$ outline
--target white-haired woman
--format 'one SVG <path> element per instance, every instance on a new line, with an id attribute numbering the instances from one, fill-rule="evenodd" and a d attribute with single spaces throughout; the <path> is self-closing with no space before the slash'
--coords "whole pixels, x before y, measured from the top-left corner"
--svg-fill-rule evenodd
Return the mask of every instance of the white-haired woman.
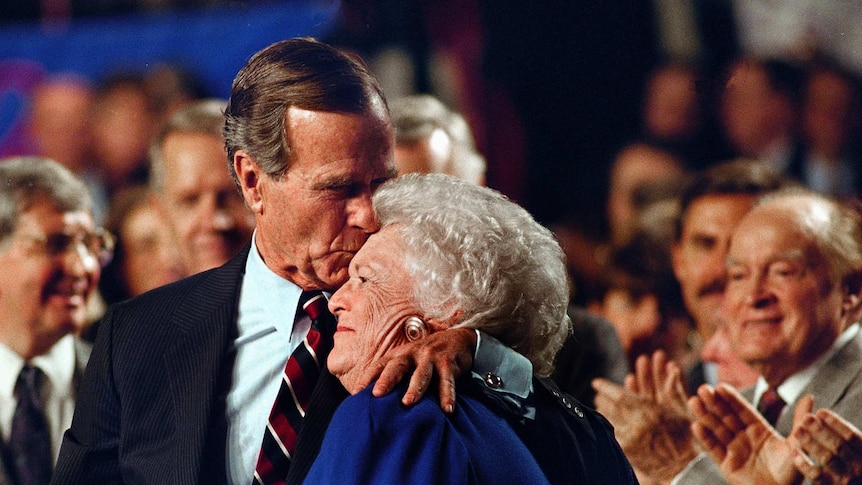
<path id="1" fill-rule="evenodd" d="M 636 483 L 629 465 L 615 441 L 610 427 L 602 417 L 562 394 L 546 378 L 553 369 L 554 357 L 571 329 L 566 312 L 569 294 L 562 251 L 553 236 L 524 210 L 495 191 L 440 174 L 422 175 L 410 174 L 386 183 L 374 195 L 374 206 L 382 229 L 371 236 L 349 265 L 350 280 L 333 295 L 328 305 L 339 321 L 327 366 L 352 395 L 337 410 L 305 483 Z M 505 383 L 511 393 L 498 393 L 469 380 L 460 384 L 458 402 L 452 414 L 446 414 L 428 396 L 411 408 L 402 407 L 397 392 L 377 399 L 357 379 L 365 367 L 376 364 L 396 346 L 454 326 L 481 329 L 530 360 L 535 377 L 526 376 L 523 383 Z M 474 379 L 487 380 L 491 388 L 505 384 L 474 373 Z"/>

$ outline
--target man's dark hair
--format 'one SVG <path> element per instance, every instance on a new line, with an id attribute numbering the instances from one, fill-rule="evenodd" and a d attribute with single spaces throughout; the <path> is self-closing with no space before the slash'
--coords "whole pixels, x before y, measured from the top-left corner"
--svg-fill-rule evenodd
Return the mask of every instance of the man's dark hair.
<path id="1" fill-rule="evenodd" d="M 798 185 L 795 181 L 783 174 L 756 161 L 748 159 L 738 159 L 712 166 L 693 178 L 683 190 L 680 197 L 680 209 L 676 227 L 676 237 L 678 241 L 682 234 L 682 225 L 691 204 L 697 199 L 711 195 L 748 195 L 756 197 L 781 189 Z"/>

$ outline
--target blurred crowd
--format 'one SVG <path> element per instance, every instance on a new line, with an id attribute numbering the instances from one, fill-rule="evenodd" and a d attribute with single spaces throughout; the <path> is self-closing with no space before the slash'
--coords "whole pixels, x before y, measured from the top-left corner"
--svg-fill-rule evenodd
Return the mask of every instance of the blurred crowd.
<path id="1" fill-rule="evenodd" d="M 700 11 L 689 12 L 689 31 L 666 11 L 689 2 L 645 1 L 642 9 L 589 6 L 557 12 L 552 6 L 532 5 L 530 13 L 516 2 L 345 2 L 339 27 L 327 41 L 365 57 L 386 92 L 396 130 L 398 172 L 443 172 L 495 188 L 524 205 L 553 230 L 565 252 L 573 286 L 572 311 L 577 343 L 563 348 L 557 378 L 576 396 L 608 415 L 615 426 L 610 387 L 586 385 L 595 377 L 621 387 L 628 373 L 638 373 L 638 357 L 660 355 L 678 364 L 690 395 L 703 383 L 729 382 L 740 389 L 754 385 L 760 376 L 735 355 L 713 297 L 721 299 L 727 283 L 725 261 L 731 231 L 761 195 L 789 187 L 804 187 L 858 207 L 862 191 L 862 89 L 858 70 L 815 21 L 781 46 L 767 32 L 773 25 L 753 22 L 765 12 L 737 6 L 746 2 L 697 2 Z M 20 153 L 54 159 L 83 178 L 95 200 L 93 219 L 116 236 L 113 260 L 100 270 L 99 289 L 89 308 L 89 321 L 96 321 L 108 305 L 224 263 L 247 243 L 254 225 L 227 168 L 222 134 L 224 101 L 207 97 L 194 74 L 164 64 L 136 72 L 114 73 L 96 82 L 67 74 L 47 77 L 31 92 Z M 644 483 L 661 483 L 663 474 L 629 456 Z M 699 19 L 717 11 L 726 23 L 724 32 L 709 31 Z M 578 15 L 596 22 L 582 31 L 560 25 Z M 128 11 L 159 7 L 170 2 L 126 2 Z M 534 32 L 516 35 L 540 23 L 544 40 L 530 45 Z M 809 14 L 816 2 L 798 2 L 799 15 Z M 585 352 L 595 352 L 588 377 L 583 362 Z M 862 19 L 858 9 L 846 2 L 847 16 Z M 794 18 L 790 7 L 774 12 L 785 20 Z M 64 8 L 71 12 L 88 2 L 67 1 Z M 514 39 L 500 35 L 514 22 Z M 188 7 L 210 2 L 172 2 Z M 608 41 L 621 27 L 628 34 Z"/>

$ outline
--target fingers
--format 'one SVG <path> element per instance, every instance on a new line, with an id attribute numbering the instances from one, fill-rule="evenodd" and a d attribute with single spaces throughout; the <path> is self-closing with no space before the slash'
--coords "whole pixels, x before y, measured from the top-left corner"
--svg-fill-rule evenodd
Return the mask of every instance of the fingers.
<path id="1" fill-rule="evenodd" d="M 792 429 L 790 436 L 788 438 L 793 446 L 798 446 L 796 442 L 796 432 L 803 424 L 812 411 L 813 407 L 813 396 L 809 394 L 800 398 L 794 410 L 794 415 Z"/>
<path id="2" fill-rule="evenodd" d="M 596 409 L 616 425 L 620 425 L 624 417 L 631 414 L 636 410 L 631 409 L 631 398 L 637 395 L 632 392 L 610 381 L 600 378 L 592 381 L 592 385 L 596 392 L 595 403 Z"/>
<path id="3" fill-rule="evenodd" d="M 429 387 L 433 376 L 434 364 L 430 361 L 426 361 L 418 363 L 409 381 L 408 389 L 402 399 L 402 403 L 406 406 L 411 406 L 420 400 Z"/>
<path id="4" fill-rule="evenodd" d="M 455 377 L 450 375 L 449 379 L 442 376 L 439 380 L 439 391 L 441 408 L 445 413 L 450 414 L 454 412 L 454 408 L 456 397 Z"/>
<path id="5" fill-rule="evenodd" d="M 716 438 L 709 427 L 705 426 L 700 421 L 694 421 L 691 426 L 692 434 L 702 447 L 716 463 L 720 463 L 724 461 L 726 454 L 726 448 L 719 439 Z M 691 399 L 698 399 L 694 397 Z"/>
<path id="6" fill-rule="evenodd" d="M 823 469 L 817 465 L 802 452 L 797 449 L 793 449 L 794 456 L 793 461 L 796 468 L 808 479 L 815 482 L 819 482 L 823 474 Z"/>
<path id="7" fill-rule="evenodd" d="M 671 405 L 675 407 L 680 408 L 684 411 L 686 407 L 686 403 L 689 397 L 682 379 L 682 372 L 677 364 L 672 361 L 666 361 L 659 371 L 660 373 L 657 377 L 656 399 L 664 405 Z"/>
<path id="8" fill-rule="evenodd" d="M 405 376 L 413 366 L 412 354 L 406 353 L 400 353 L 395 351 L 392 356 L 385 364 L 372 391 L 373 396 L 379 397 L 390 393 Z"/>
<path id="9" fill-rule="evenodd" d="M 356 384 L 361 388 L 365 388 L 372 382 L 380 376 L 384 369 L 386 361 L 381 361 L 372 363 L 363 369 L 357 378 Z"/>
<path id="10" fill-rule="evenodd" d="M 456 397 L 455 380 L 473 366 L 472 357 L 476 342 L 475 332 L 470 329 L 451 329 L 443 331 L 435 332 L 427 337 L 412 343 L 405 344 L 390 352 L 391 357 L 386 363 L 372 392 L 376 396 L 387 394 L 408 374 L 411 368 L 415 369 L 408 382 L 408 388 L 401 402 L 408 406 L 415 404 L 428 390 L 435 375 L 439 378 L 440 404 L 442 409 L 449 414 L 453 411 Z"/>
<path id="11" fill-rule="evenodd" d="M 829 410 L 822 409 L 813 415 L 807 415 L 798 428 L 794 430 L 793 436 L 802 452 L 808 455 L 812 461 L 821 466 L 808 466 L 802 458 L 795 464 L 799 470 L 808 477 L 814 479 L 818 474 L 830 479 L 834 479 L 839 483 L 853 477 L 862 475 L 862 433 L 850 423 Z"/>
<path id="12" fill-rule="evenodd" d="M 839 436 L 844 441 L 853 444 L 857 448 L 862 448 L 862 432 L 850 423 L 832 411 L 825 409 L 821 409 L 817 411 L 816 416 L 823 424 L 826 427 Z"/>
<path id="13" fill-rule="evenodd" d="M 726 384 L 720 384 L 715 388 L 714 399 L 717 412 L 721 413 L 723 421 L 729 428 L 739 431 L 749 425 L 761 425 L 771 429 L 771 427 L 752 404 L 745 399 L 735 388 Z"/>
<path id="14" fill-rule="evenodd" d="M 652 359 L 645 355 L 641 355 L 636 359 L 635 366 L 635 375 L 639 394 L 653 400 L 655 399 L 655 387 L 653 377 Z"/>
<path id="15" fill-rule="evenodd" d="M 689 408 L 696 418 L 695 425 L 692 430 L 695 435 L 703 444 L 708 450 L 720 445 L 725 446 L 732 440 L 734 435 L 733 431 L 729 429 L 722 419 L 721 413 L 717 411 L 715 403 L 714 390 L 710 386 L 704 385 L 699 388 L 696 396 L 692 397 L 689 401 Z"/>
<path id="16" fill-rule="evenodd" d="M 626 375 L 624 380 L 623 387 L 627 390 L 634 393 L 639 393 L 639 387 L 637 382 L 637 378 L 634 374 L 630 373 Z"/>
<path id="17" fill-rule="evenodd" d="M 595 391 L 604 398 L 613 401 L 618 401 L 624 395 L 624 389 L 616 384 L 606 379 L 600 378 L 592 380 L 591 385 Z"/>
<path id="18" fill-rule="evenodd" d="M 716 388 L 703 384 L 698 390 L 697 395 L 689 400 L 689 409 L 695 416 L 700 429 L 697 435 L 701 439 L 706 439 L 705 446 L 712 447 L 719 445 L 727 447 L 736 436 L 745 431 L 746 424 L 737 415 L 744 414 L 757 413 L 733 390 L 721 385 Z M 760 422 L 754 419 L 757 424 L 768 428 L 766 421 Z M 737 398 L 743 401 L 741 406 L 736 402 Z M 747 421 L 751 422 L 752 418 L 748 417 Z"/>

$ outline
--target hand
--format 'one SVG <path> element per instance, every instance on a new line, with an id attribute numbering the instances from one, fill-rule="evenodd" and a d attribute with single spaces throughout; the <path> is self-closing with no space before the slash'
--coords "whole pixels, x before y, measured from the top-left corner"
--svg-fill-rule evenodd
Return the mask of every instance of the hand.
<path id="1" fill-rule="evenodd" d="M 593 387 L 597 393 L 595 401 L 597 410 L 613 424 L 618 442 L 633 466 L 643 475 L 661 483 L 668 483 L 698 455 L 690 429 L 691 418 L 686 407 L 687 395 L 683 386 L 679 367 L 659 351 L 650 358 L 643 355 L 636 360 L 635 373 L 627 376 L 623 388 L 603 379 L 593 380 Z"/>
<path id="2" fill-rule="evenodd" d="M 855 484 L 862 484 L 862 432 L 857 428 L 830 410 L 820 409 L 814 414 L 808 414 L 792 434 L 801 452 L 796 454 L 794 463 L 799 471 L 809 479 L 818 484 L 840 484 L 844 485 Z"/>
<path id="3" fill-rule="evenodd" d="M 700 387 L 696 396 L 689 399 L 689 407 L 697 418 L 692 427 L 694 435 L 718 465 L 726 479 L 733 484 L 786 485 L 800 483 L 803 478 L 793 465 L 795 440 L 782 437 L 751 404 L 729 385 L 721 384 L 716 388 L 705 385 Z M 812 396 L 806 396 L 799 401 L 794 414 L 794 429 L 800 424 L 813 405 Z"/>
<path id="4" fill-rule="evenodd" d="M 420 400 L 430 385 L 436 368 L 439 385 L 440 404 L 444 412 L 450 413 L 454 411 L 455 395 L 455 380 L 471 370 L 477 339 L 475 330 L 464 328 L 451 328 L 446 330 L 432 333 L 423 339 L 402 345 L 390 351 L 380 366 L 367 369 L 361 378 L 364 386 L 378 378 L 372 393 L 378 397 L 389 393 L 407 374 L 411 368 L 415 369 L 410 379 L 407 391 L 401 400 L 404 405 L 411 406 Z"/>

